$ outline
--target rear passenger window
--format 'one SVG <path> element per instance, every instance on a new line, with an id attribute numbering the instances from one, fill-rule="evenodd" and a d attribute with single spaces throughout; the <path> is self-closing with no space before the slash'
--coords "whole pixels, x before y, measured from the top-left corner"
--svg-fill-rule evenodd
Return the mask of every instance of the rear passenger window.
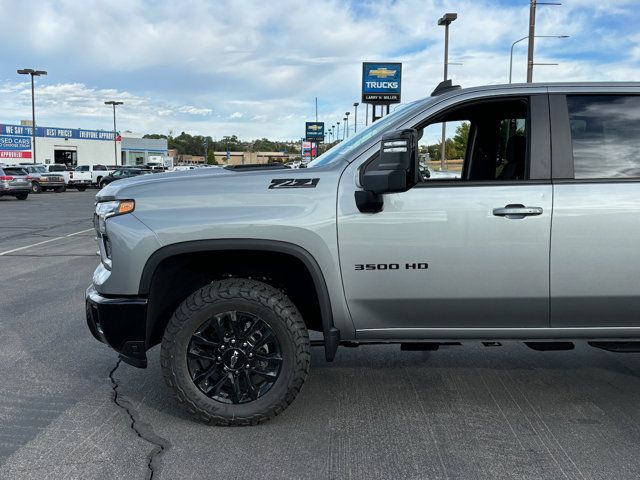
<path id="1" fill-rule="evenodd" d="M 574 179 L 640 178 L 640 96 L 603 95 L 601 96 L 567 96 L 574 161 Z"/>

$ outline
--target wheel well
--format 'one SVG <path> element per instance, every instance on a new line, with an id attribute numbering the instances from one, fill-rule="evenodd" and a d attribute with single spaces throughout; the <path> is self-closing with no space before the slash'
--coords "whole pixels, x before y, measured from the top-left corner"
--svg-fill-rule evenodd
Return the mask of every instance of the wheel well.
<path id="1" fill-rule="evenodd" d="M 147 349 L 160 343 L 168 320 L 181 302 L 196 290 L 216 280 L 226 278 L 250 278 L 264 282 L 285 292 L 296 306 L 300 312 L 308 329 L 323 331 L 320 305 L 313 278 L 304 263 L 293 255 L 269 251 L 225 250 L 223 251 L 209 251 L 180 254 L 166 258 L 159 263 L 154 272 L 149 289 L 149 303 L 147 321 Z"/>

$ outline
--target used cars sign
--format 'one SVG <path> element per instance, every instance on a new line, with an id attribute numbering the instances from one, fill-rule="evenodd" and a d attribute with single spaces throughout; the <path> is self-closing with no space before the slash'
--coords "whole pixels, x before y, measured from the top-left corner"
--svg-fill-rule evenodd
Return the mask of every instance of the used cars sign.
<path id="1" fill-rule="evenodd" d="M 399 103 L 401 100 L 401 75 L 402 63 L 370 63 L 364 62 L 363 67 L 362 92 L 362 102 L 366 103 L 379 104 Z"/>

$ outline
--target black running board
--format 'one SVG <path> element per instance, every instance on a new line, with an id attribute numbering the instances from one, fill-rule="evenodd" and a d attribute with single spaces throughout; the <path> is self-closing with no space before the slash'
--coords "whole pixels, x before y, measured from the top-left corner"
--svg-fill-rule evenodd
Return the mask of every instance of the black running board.
<path id="1" fill-rule="evenodd" d="M 640 353 L 640 342 L 636 341 L 591 341 L 587 343 L 593 347 L 605 350 L 610 352 L 621 353 Z"/>

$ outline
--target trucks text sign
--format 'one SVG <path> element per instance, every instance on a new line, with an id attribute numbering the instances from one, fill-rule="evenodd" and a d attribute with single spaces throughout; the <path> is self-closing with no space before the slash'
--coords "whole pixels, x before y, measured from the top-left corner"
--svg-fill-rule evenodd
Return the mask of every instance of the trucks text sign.
<path id="1" fill-rule="evenodd" d="M 402 63 L 369 63 L 365 62 L 363 65 L 362 90 L 362 103 L 381 104 L 399 103 L 401 100 L 401 77 Z"/>
<path id="2" fill-rule="evenodd" d="M 319 142 L 324 140 L 324 122 L 305 122 L 305 139 L 308 141 L 314 141 Z"/>

